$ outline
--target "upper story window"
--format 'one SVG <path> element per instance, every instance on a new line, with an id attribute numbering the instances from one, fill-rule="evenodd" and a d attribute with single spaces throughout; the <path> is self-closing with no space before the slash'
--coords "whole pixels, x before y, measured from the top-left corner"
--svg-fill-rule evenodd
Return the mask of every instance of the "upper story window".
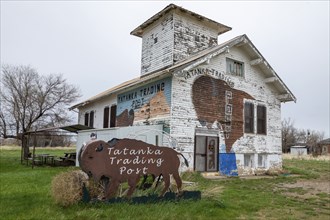
<path id="1" fill-rule="evenodd" d="M 103 128 L 107 128 L 109 127 L 109 123 L 110 109 L 109 107 L 105 107 L 104 109 L 103 122 Z"/>
<path id="2" fill-rule="evenodd" d="M 116 127 L 116 119 L 117 109 L 117 105 L 113 105 L 112 107 L 111 105 L 110 114 L 110 127 Z"/>
<path id="3" fill-rule="evenodd" d="M 244 77 L 244 64 L 245 63 L 241 62 L 228 58 L 226 58 L 226 67 L 227 73 L 237 76 Z"/>
<path id="4" fill-rule="evenodd" d="M 84 118 L 84 125 L 87 126 L 88 126 L 89 120 L 89 113 L 85 113 Z"/>
<path id="5" fill-rule="evenodd" d="M 89 123 L 89 127 L 93 128 L 94 126 L 94 111 L 91 111 L 90 114 Z"/>
<path id="6" fill-rule="evenodd" d="M 85 126 L 89 126 L 89 127 L 93 128 L 94 124 L 94 111 L 89 112 L 85 113 L 84 118 L 84 124 Z"/>

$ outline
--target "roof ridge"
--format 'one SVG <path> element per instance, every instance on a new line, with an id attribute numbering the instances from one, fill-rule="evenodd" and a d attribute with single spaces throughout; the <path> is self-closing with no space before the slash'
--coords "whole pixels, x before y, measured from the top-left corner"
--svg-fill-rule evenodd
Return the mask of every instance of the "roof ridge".
<path id="1" fill-rule="evenodd" d="M 159 77 L 164 73 L 167 73 L 171 71 L 174 71 L 183 66 L 187 67 L 190 63 L 197 62 L 209 55 L 213 53 L 213 54 L 217 55 L 216 52 L 226 47 L 231 47 L 242 42 L 242 41 L 247 40 L 247 44 L 248 42 L 252 48 L 260 57 L 265 63 L 265 64 L 279 81 L 284 88 L 291 97 L 293 101 L 296 101 L 296 97 L 292 93 L 268 62 L 259 51 L 248 37 L 246 34 L 242 34 L 235 37 L 222 43 L 217 45 L 198 52 L 197 53 L 186 58 L 177 63 L 173 64 L 168 67 L 164 69 L 160 69 L 150 74 L 146 75 L 141 75 L 130 80 L 125 81 L 98 94 L 69 108 L 71 110 L 83 105 L 87 104 L 103 97 L 119 91 L 126 88 L 131 85 L 144 81 L 150 80 L 154 78 Z"/>

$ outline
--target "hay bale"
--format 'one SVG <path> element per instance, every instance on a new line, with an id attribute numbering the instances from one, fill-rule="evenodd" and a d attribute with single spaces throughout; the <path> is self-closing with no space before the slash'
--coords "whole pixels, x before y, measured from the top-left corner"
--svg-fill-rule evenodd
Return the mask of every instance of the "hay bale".
<path id="1" fill-rule="evenodd" d="M 104 194 L 105 190 L 105 181 L 107 180 L 102 180 L 96 183 L 92 177 L 91 179 L 89 179 L 87 187 L 90 197 L 94 199 L 103 200 L 105 196 Z"/>
<path id="2" fill-rule="evenodd" d="M 75 171 L 70 171 L 59 174 L 54 177 L 52 181 L 52 195 L 54 199 L 56 204 L 58 204 L 62 206 L 68 206 L 77 203 L 82 200 L 82 189 L 84 185 L 88 185 L 88 177 L 83 171 L 79 170 L 73 170 Z"/>

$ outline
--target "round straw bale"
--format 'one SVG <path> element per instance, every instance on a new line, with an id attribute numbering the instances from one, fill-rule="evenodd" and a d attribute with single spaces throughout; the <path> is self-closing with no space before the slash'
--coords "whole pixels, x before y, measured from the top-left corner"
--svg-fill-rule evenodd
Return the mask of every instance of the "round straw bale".
<path id="1" fill-rule="evenodd" d="M 70 171 L 62 173 L 59 174 L 54 177 L 52 181 L 52 195 L 55 201 L 55 203 L 64 206 L 68 206 L 77 203 L 82 200 L 82 190 L 83 186 L 88 184 L 88 177 L 83 171 L 79 170 L 73 170 L 75 171 Z"/>

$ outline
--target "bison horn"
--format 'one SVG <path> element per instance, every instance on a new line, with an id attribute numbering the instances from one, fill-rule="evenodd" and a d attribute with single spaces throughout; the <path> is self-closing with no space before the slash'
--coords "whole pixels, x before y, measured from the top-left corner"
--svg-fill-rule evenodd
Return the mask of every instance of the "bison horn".
<path id="1" fill-rule="evenodd" d="M 99 152 L 103 150 L 103 147 L 101 143 L 95 150 L 97 152 Z"/>

